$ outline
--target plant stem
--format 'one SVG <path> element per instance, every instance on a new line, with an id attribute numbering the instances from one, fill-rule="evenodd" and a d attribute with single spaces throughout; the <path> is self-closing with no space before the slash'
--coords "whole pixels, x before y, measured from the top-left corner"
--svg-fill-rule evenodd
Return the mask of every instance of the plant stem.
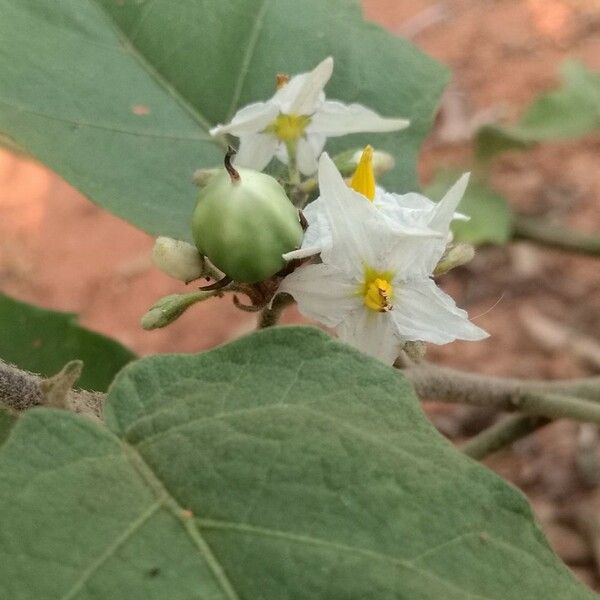
<path id="1" fill-rule="evenodd" d="M 524 380 L 513 378 L 502 378 L 469 373 L 444 367 L 435 366 L 425 363 L 421 363 L 403 368 L 402 372 L 411 381 L 419 397 L 443 401 L 495 407 L 501 410 L 515 410 L 514 400 L 527 393 L 548 394 L 564 394 L 600 403 L 600 376 L 567 380 L 548 381 L 538 380 Z"/>
<path id="2" fill-rule="evenodd" d="M 600 235 L 592 235 L 572 230 L 563 226 L 551 223 L 544 219 L 525 216 L 523 215 L 515 215 L 513 223 L 515 237 L 532 241 L 570 251 L 591 255 L 600 255 Z"/>
<path id="3" fill-rule="evenodd" d="M 526 415 L 511 415 L 479 433 L 461 446 L 461 450 L 473 459 L 480 460 L 493 453 L 496 452 L 542 427 L 550 422 L 550 418 Z"/>
<path id="4" fill-rule="evenodd" d="M 0 407 L 4 407 L 17 412 L 21 412 L 37 406 L 51 406 L 55 405 L 56 396 L 49 392 L 56 391 L 57 377 L 67 374 L 67 378 L 72 377 L 73 368 L 82 365 L 75 365 L 73 360 L 58 375 L 48 379 L 44 379 L 37 375 L 17 368 L 0 360 Z M 63 388 L 64 396 L 62 404 L 71 411 L 100 420 L 105 399 L 105 394 L 96 392 L 80 390 L 67 390 Z"/>
<path id="5" fill-rule="evenodd" d="M 557 394 L 541 393 L 526 393 L 521 396 L 513 400 L 513 410 L 517 410 L 529 414 L 545 416 L 553 419 L 560 418 L 569 418 L 578 421 L 595 423 L 600 425 L 600 404 L 586 400 L 571 396 Z"/>
<path id="6" fill-rule="evenodd" d="M 297 142 L 294 140 L 289 140 L 285 142 L 286 150 L 287 148 L 288 160 L 288 165 L 289 181 L 291 186 L 295 188 L 299 187 L 300 181 L 300 175 L 297 166 L 297 155 L 296 151 L 297 147 Z"/>
<path id="7" fill-rule="evenodd" d="M 257 329 L 261 329 L 273 326 L 277 323 L 284 309 L 294 303 L 294 299 L 291 295 L 284 293 L 280 293 L 275 296 L 272 302 L 271 307 L 267 307 L 261 311 L 257 327 Z"/>

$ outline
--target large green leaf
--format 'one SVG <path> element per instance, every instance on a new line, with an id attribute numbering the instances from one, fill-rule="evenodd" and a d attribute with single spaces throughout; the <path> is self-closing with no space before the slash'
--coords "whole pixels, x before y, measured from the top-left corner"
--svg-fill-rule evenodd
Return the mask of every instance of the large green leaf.
<path id="1" fill-rule="evenodd" d="M 20 418 L 0 452 L 0 597 L 23 600 L 83 599 L 140 600 L 234 599 L 423 600 L 593 598 L 548 548 L 522 495 L 491 472 L 458 452 L 430 426 L 406 380 L 393 370 L 309 328 L 281 328 L 264 331 L 208 353 L 192 356 L 157 356 L 141 360 L 121 371 L 109 393 L 106 419 L 109 429 L 65 412 L 37 409 Z"/>
<path id="2" fill-rule="evenodd" d="M 150 233 L 190 238 L 189 221 L 196 193 L 191 181 L 193 170 L 222 162 L 223 150 L 208 134 L 209 126 L 228 120 L 238 107 L 273 95 L 276 72 L 297 73 L 311 68 L 328 55 L 334 55 L 337 69 L 326 91 L 331 98 L 362 102 L 388 116 L 410 117 L 413 126 L 397 134 L 358 136 L 331 144 L 332 151 L 368 141 L 397 155 L 398 163 L 388 182 L 406 190 L 416 187 L 415 167 L 417 150 L 429 126 L 447 75 L 445 70 L 404 41 L 363 20 L 357 0 L 177 0 L 62 0 L 55 2 L 0 0 L 0 71 L 3 77 L 0 92 L 0 132 L 54 169 L 95 202 Z"/>
<path id="3" fill-rule="evenodd" d="M 571 60 L 562 65 L 561 73 L 564 87 L 541 96 L 530 106 L 517 125 L 510 127 L 488 125 L 481 128 L 478 133 L 475 142 L 477 156 L 482 159 L 488 159 L 494 155 L 508 150 L 524 148 L 538 142 L 575 138 L 592 132 L 600 127 L 600 73 L 595 73 L 578 63 Z"/>
<path id="4" fill-rule="evenodd" d="M 85 389 L 104 391 L 121 368 L 136 356 L 117 342 L 79 326 L 74 314 L 51 311 L 20 302 L 0 294 L 0 358 L 19 367 L 47 377 L 56 374 L 69 360 L 80 359 L 85 363 L 83 373 L 77 385 Z"/>
<path id="5" fill-rule="evenodd" d="M 5 408 L 0 407 L 0 446 L 8 436 L 12 428 L 16 421 L 17 417 L 15 414 L 8 412 Z"/>

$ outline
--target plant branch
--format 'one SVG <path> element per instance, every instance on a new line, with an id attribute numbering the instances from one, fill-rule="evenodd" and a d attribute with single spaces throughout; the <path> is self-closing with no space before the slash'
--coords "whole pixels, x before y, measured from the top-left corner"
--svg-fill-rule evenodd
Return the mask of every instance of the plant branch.
<path id="1" fill-rule="evenodd" d="M 553 224 L 542 218 L 537 218 L 520 215 L 514 215 L 513 224 L 515 237 L 532 241 L 570 251 L 591 255 L 600 255 L 600 235 L 592 235 L 572 230 L 560 225 Z"/>
<path id="2" fill-rule="evenodd" d="M 494 407 L 500 410 L 515 410 L 523 396 L 530 394 L 539 394 L 568 395 L 600 404 L 600 376 L 553 381 L 533 380 L 525 380 L 514 378 L 502 378 L 469 373 L 449 368 L 435 366 L 425 363 L 405 367 L 402 371 L 411 382 L 420 397 L 440 401 Z"/>
<path id="3" fill-rule="evenodd" d="M 475 436 L 466 442 L 460 447 L 463 452 L 472 458 L 480 460 L 491 454 L 500 450 L 518 440 L 532 433 L 543 426 L 551 422 L 549 418 L 529 415 L 510 415 L 504 419 L 485 429 Z"/>
<path id="4" fill-rule="evenodd" d="M 279 293 L 274 298 L 270 306 L 263 309 L 260 315 L 257 327 L 257 329 L 261 329 L 273 326 L 277 323 L 284 309 L 294 303 L 294 300 L 292 296 L 286 293 Z"/>
<path id="5" fill-rule="evenodd" d="M 38 375 L 19 369 L 0 360 L 0 406 L 16 412 L 21 412 L 39 406 L 58 406 L 97 419 L 101 419 L 103 405 L 105 400 L 105 394 L 96 392 L 70 389 L 81 369 L 81 361 L 73 361 L 67 364 L 60 373 L 48 379 L 43 379 Z"/>

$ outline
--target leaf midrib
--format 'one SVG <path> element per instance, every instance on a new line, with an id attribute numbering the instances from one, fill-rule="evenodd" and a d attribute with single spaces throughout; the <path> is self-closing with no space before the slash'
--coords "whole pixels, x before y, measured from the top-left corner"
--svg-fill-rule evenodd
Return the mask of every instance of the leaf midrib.
<path id="1" fill-rule="evenodd" d="M 159 501 L 181 522 L 188 535 L 205 561 L 214 577 L 229 600 L 241 600 L 227 576 L 223 567 L 219 562 L 201 533 L 201 529 L 226 529 L 292 541 L 368 557 L 378 560 L 382 560 L 416 573 L 427 578 L 448 590 L 452 590 L 464 594 L 464 598 L 471 598 L 475 600 L 495 600 L 488 596 L 482 596 L 463 589 L 450 581 L 442 579 L 429 570 L 417 567 L 412 561 L 408 561 L 372 550 L 314 537 L 240 523 L 201 518 L 194 515 L 185 518 L 186 510 L 179 504 L 142 456 L 127 443 L 122 443 L 123 450 L 131 465 L 139 474 L 142 480 L 156 496 Z"/>
<path id="2" fill-rule="evenodd" d="M 89 4 L 95 8 L 115 34 L 122 46 L 154 81 L 190 116 L 207 135 L 209 140 L 217 145 L 226 149 L 227 145 L 224 139 L 210 137 L 211 122 L 179 92 L 171 82 L 150 63 L 140 50 L 129 38 L 113 17 L 99 4 L 97 0 L 88 0 Z"/>
<path id="3" fill-rule="evenodd" d="M 235 84 L 230 105 L 225 120 L 226 123 L 230 121 L 234 114 L 242 92 L 248 72 L 250 63 L 254 55 L 268 6 L 270 0 L 264 0 L 256 14 L 256 18 L 252 27 L 246 46 L 246 51 L 242 59 L 238 78 Z"/>
<path id="4" fill-rule="evenodd" d="M 83 588 L 92 575 L 110 558 L 116 550 L 120 547 L 156 513 L 162 507 L 162 502 L 157 499 L 138 516 L 113 543 L 108 546 L 103 553 L 86 568 L 68 591 L 62 596 L 60 600 L 72 600 Z"/>
<path id="5" fill-rule="evenodd" d="M 417 567 L 414 563 L 420 556 L 412 560 L 406 560 L 368 549 L 305 535 L 296 534 L 286 531 L 263 527 L 254 526 L 249 524 L 212 519 L 196 518 L 196 521 L 201 528 L 225 531 L 235 531 L 252 535 L 276 538 L 295 542 L 368 557 L 374 559 L 391 563 L 397 566 L 414 572 L 440 584 L 444 587 L 465 594 L 464 598 L 470 598 L 482 600 L 494 600 L 488 596 L 482 596 L 465 590 L 447 580 L 443 580 L 430 571 Z M 443 546 L 464 536 L 464 534 L 444 543 Z M 469 532 L 470 536 L 475 532 Z"/>
<path id="6" fill-rule="evenodd" d="M 181 523 L 192 542 L 197 549 L 209 568 L 214 578 L 221 588 L 226 598 L 230 600 L 241 600 L 227 576 L 222 566 L 218 561 L 197 526 L 194 518 L 186 517 L 186 509 L 180 505 L 138 452 L 128 444 L 121 442 L 124 454 L 147 487 L 155 494 L 158 500 L 162 502 L 162 506 L 169 510 Z"/>
<path id="7" fill-rule="evenodd" d="M 450 581 L 442 579 L 429 570 L 417 567 L 412 560 L 405 560 L 369 549 L 351 546 L 346 544 L 299 534 L 241 523 L 202 518 L 194 515 L 194 518 L 187 519 L 182 517 L 184 510 L 159 479 L 140 453 L 127 443 L 123 442 L 124 452 L 142 479 L 158 497 L 167 498 L 165 505 L 182 523 L 225 593 L 229 590 L 234 594 L 236 593 L 222 566 L 217 560 L 201 533 L 201 528 L 212 529 L 229 530 L 282 539 L 311 545 L 324 547 L 341 552 L 346 552 L 388 562 L 426 577 L 446 589 L 456 591 L 473 600 L 494 600 L 488 596 L 482 596 L 465 590 Z M 305 408 L 314 414 L 324 418 L 332 418 L 327 414 L 302 406 L 294 408 Z M 349 426 L 344 420 L 331 419 L 344 426 Z M 275 404 L 268 407 L 289 407 L 290 405 Z M 233 600 L 239 600 L 237 596 L 228 596 Z M 351 428 L 355 434 L 359 431 Z M 446 540 L 443 545 L 450 543 Z M 415 560 L 422 556 L 418 555 Z"/>

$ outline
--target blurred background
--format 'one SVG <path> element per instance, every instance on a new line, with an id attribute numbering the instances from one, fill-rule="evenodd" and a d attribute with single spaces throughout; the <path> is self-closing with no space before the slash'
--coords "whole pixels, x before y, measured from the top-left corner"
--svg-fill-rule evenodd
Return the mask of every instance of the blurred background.
<path id="1" fill-rule="evenodd" d="M 78 312 L 84 325 L 114 337 L 139 354 L 203 350 L 236 337 L 254 327 L 255 317 L 236 310 L 228 300 L 216 300 L 196 306 L 167 329 L 147 332 L 139 326 L 140 317 L 158 297 L 184 290 L 185 286 L 161 274 L 149 261 L 153 239 L 91 204 L 74 189 L 37 162 L 0 149 L 0 289 L 11 296 L 50 308 Z M 365 16 L 413 43 L 451 68 L 454 77 L 444 96 L 434 129 L 422 150 L 419 167 L 422 183 L 427 183 L 440 166 L 462 168 L 470 163 L 473 132 L 483 123 L 514 122 L 540 93 L 558 86 L 558 68 L 566 58 L 574 58 L 596 72 L 600 70 L 600 0 L 364 0 Z M 478 324 L 492 333 L 488 341 L 429 348 L 427 357 L 435 362 L 482 373 L 530 378 L 564 378 L 600 373 L 600 260 L 524 242 L 514 242 L 508 245 L 481 247 L 472 263 L 443 277 L 442 285 Z M 595 559 L 600 560 L 600 497 L 590 464 L 599 466 L 598 431 L 593 427 L 559 421 L 487 460 L 487 464 L 527 492 L 553 546 L 580 578 L 596 588 L 600 581 Z M 546 216 L 583 232 L 600 233 L 600 136 L 597 132 L 572 142 L 545 143 L 524 152 L 505 153 L 493 162 L 490 181 L 520 213 Z M 438 429 L 457 442 L 480 430 L 497 416 L 482 409 L 428 403 L 426 409 Z M 298 314 L 291 308 L 284 321 L 300 322 Z"/>

